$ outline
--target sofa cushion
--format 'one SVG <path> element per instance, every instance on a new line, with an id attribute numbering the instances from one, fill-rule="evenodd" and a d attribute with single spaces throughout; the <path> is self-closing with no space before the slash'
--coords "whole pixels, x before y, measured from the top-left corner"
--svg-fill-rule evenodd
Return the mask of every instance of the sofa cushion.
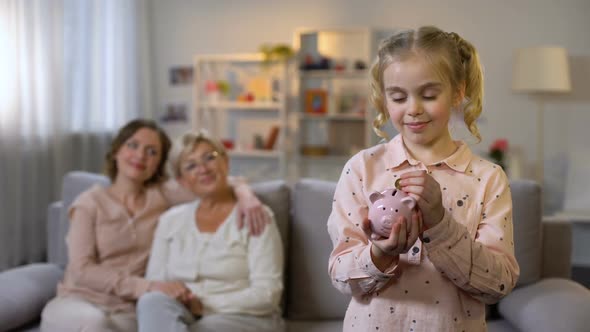
<path id="1" fill-rule="evenodd" d="M 590 290 L 579 284 L 567 279 L 550 278 L 542 280 L 534 284 L 516 289 L 499 302 L 499 313 L 520 331 L 534 331 L 538 332 L 549 331 L 587 331 L 590 324 L 590 316 L 587 312 L 590 308 Z"/>
<path id="2" fill-rule="evenodd" d="M 340 293 L 332 286 L 328 273 L 328 259 L 333 247 L 327 231 L 327 222 L 331 209 L 336 183 L 309 179 L 303 179 L 295 184 L 292 199 L 292 222 L 290 226 L 290 244 L 288 260 L 289 277 L 287 291 L 287 318 L 293 320 L 302 320 L 343 319 L 350 297 Z"/>
<path id="3" fill-rule="evenodd" d="M 0 331 L 4 331 L 19 327 L 37 321 L 43 308 L 48 301 L 55 296 L 57 284 L 61 279 L 63 275 L 63 270 L 55 264 L 31 264 L 25 266 L 12 269 L 0 273 Z"/>
<path id="4" fill-rule="evenodd" d="M 536 182 L 529 180 L 511 181 L 511 187 L 513 203 L 513 217 L 514 233 L 515 255 L 520 267 L 520 276 L 516 286 L 523 286 L 534 282 L 540 279 L 541 275 L 542 243 L 542 227 L 541 223 L 542 217 L 541 194 L 541 188 Z"/>
<path id="5" fill-rule="evenodd" d="M 289 237 L 288 234 L 288 227 L 290 220 L 289 214 L 290 212 L 290 189 L 284 181 L 280 180 L 264 182 L 261 183 L 252 184 L 252 189 L 259 199 L 273 211 L 283 244 L 285 252 L 285 260 L 288 246 Z"/>
<path id="6" fill-rule="evenodd" d="M 495 320 L 487 320 L 487 324 L 488 332 L 518 332 L 509 322 L 503 319 L 497 319 Z"/>

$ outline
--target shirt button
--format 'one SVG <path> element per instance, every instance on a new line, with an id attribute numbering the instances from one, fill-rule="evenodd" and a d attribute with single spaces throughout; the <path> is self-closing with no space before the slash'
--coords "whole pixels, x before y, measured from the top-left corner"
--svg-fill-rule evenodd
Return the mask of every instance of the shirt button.
<path id="1" fill-rule="evenodd" d="M 428 237 L 424 237 L 423 240 L 424 243 L 429 243 L 430 242 L 430 238 Z"/>

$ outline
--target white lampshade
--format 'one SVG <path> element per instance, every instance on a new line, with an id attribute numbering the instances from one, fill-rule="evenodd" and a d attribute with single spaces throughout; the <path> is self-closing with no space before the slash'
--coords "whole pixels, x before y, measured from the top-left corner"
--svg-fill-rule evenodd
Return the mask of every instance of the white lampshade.
<path id="1" fill-rule="evenodd" d="M 513 76 L 512 89 L 516 91 L 527 92 L 570 92 L 571 86 L 568 60 L 566 50 L 561 47 L 535 47 L 531 48 L 523 48 L 516 51 L 515 61 L 513 71 Z"/>

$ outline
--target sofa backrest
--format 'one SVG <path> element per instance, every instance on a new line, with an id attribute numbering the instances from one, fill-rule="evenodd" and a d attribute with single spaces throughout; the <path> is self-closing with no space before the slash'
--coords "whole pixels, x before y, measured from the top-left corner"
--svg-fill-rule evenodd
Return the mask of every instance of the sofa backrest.
<path id="1" fill-rule="evenodd" d="M 290 225 L 290 244 L 288 262 L 287 310 L 286 317 L 293 320 L 304 319 L 328 319 L 343 318 L 350 298 L 338 292 L 331 284 L 328 274 L 328 260 L 332 247 L 327 231 L 327 222 L 331 209 L 336 183 L 310 179 L 302 179 L 294 185 L 292 196 L 292 221 Z M 510 183 L 513 199 L 513 212 L 515 255 L 521 270 L 518 286 L 529 284 L 539 280 L 541 276 L 542 244 L 541 229 L 542 212 L 540 187 L 536 182 L 528 180 L 515 180 Z"/>
<path id="2" fill-rule="evenodd" d="M 57 261 L 52 262 L 64 267 L 68 261 L 67 248 L 65 240 L 69 227 L 68 212 L 69 207 L 79 194 L 88 189 L 95 184 L 105 186 L 109 185 L 110 181 L 106 176 L 99 174 L 80 171 L 73 171 L 66 174 L 62 181 L 62 193 L 61 195 L 62 207 L 59 218 L 59 228 L 56 239 L 49 239 L 52 241 L 56 241 L 53 246 L 57 249 Z"/>
<path id="3" fill-rule="evenodd" d="M 338 292 L 331 284 L 328 274 L 328 259 L 332 246 L 327 231 L 326 225 L 331 209 L 336 183 L 312 179 L 301 179 L 291 190 L 284 181 L 270 181 L 251 185 L 254 191 L 274 212 L 286 252 L 286 305 L 285 316 L 291 320 L 324 319 L 334 319 L 343 317 L 350 298 Z M 542 212 L 540 187 L 536 182 L 527 180 L 516 180 L 511 182 L 513 201 L 513 214 L 515 253 L 522 271 L 517 286 L 529 284 L 539 280 L 541 276 L 542 244 L 541 223 Z M 69 224 L 67 217 L 67 208 L 79 194 L 94 184 L 108 185 L 108 178 L 98 174 L 83 172 L 70 172 L 63 178 L 62 197 L 63 207 L 60 213 L 60 228 L 58 237 L 50 239 L 59 249 L 58 263 L 65 266 L 67 259 L 65 240 Z"/>
<path id="4" fill-rule="evenodd" d="M 541 278 L 542 246 L 542 199 L 541 188 L 539 184 L 531 180 L 513 180 L 510 185 L 512 194 L 513 204 L 513 221 L 514 233 L 515 255 L 520 267 L 520 276 L 516 286 L 523 286 L 537 281 Z"/>
<path id="5" fill-rule="evenodd" d="M 95 184 L 106 186 L 110 184 L 109 179 L 103 175 L 81 171 L 72 171 L 65 175 L 62 182 L 61 210 L 59 213 L 59 231 L 55 232 L 58 238 L 50 238 L 52 246 L 56 246 L 58 251 L 57 257 L 51 262 L 63 266 L 67 265 L 68 260 L 65 240 L 69 227 L 69 222 L 67 212 L 70 206 L 77 196 Z M 267 182 L 253 184 L 252 188 L 261 201 L 270 207 L 274 212 L 286 251 L 288 241 L 288 228 L 290 208 L 290 190 L 284 181 L 269 181 Z"/>
<path id="6" fill-rule="evenodd" d="M 328 273 L 328 259 L 333 247 L 327 231 L 327 222 L 331 209 L 336 183 L 310 179 L 302 179 L 294 185 L 292 196 L 292 221 L 290 225 L 290 244 L 288 260 L 288 276 L 286 292 L 287 308 L 286 317 L 292 320 L 309 320 L 342 319 L 351 298 L 342 294 L 332 286 Z"/>

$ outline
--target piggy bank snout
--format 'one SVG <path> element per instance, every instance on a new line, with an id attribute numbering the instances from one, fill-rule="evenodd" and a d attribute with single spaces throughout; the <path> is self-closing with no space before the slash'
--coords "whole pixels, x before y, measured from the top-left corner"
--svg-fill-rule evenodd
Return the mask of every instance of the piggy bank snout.
<path id="1" fill-rule="evenodd" d="M 410 220 L 412 211 L 415 206 L 415 200 L 406 194 L 395 189 L 389 189 L 382 192 L 376 192 L 370 195 L 370 199 L 371 203 L 368 215 L 371 222 L 373 232 L 379 234 L 380 236 L 387 237 L 390 235 L 391 229 L 400 216 L 404 216 L 408 221 Z"/>

